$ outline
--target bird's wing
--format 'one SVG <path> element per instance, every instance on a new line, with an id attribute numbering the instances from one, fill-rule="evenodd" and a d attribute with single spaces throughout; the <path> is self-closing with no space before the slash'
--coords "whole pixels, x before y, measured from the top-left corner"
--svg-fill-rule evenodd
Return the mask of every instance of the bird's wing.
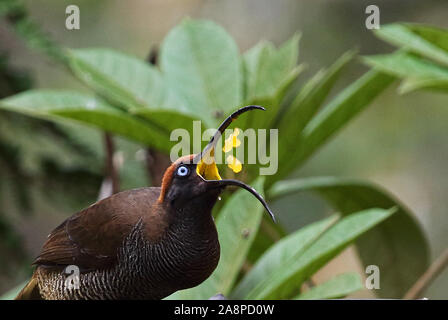
<path id="1" fill-rule="evenodd" d="M 151 214 L 152 207 L 160 193 L 160 188 L 141 188 L 118 193 L 94 204 L 88 208 L 73 215 L 51 232 L 40 253 L 33 263 L 45 267 L 61 267 L 69 265 L 76 265 L 82 272 L 96 269 L 106 268 L 116 263 L 118 250 L 126 237 L 142 217 Z"/>

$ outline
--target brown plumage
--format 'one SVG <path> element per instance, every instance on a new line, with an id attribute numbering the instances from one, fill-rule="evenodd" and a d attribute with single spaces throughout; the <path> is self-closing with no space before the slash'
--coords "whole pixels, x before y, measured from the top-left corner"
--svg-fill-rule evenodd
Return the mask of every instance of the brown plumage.
<path id="1" fill-rule="evenodd" d="M 219 195 L 226 186 L 233 185 L 243 187 L 255 195 L 271 213 L 263 199 L 250 187 L 236 180 L 209 180 L 196 172 L 198 156 L 190 155 L 177 160 L 166 171 L 160 188 L 151 187 L 124 191 L 108 197 L 73 215 L 51 232 L 40 253 L 33 263 L 36 268 L 31 280 L 19 294 L 16 299 L 161 299 L 178 290 L 196 286 L 208 278 L 218 264 L 220 251 L 217 233 L 211 213 L 213 207 Z M 65 283 L 69 276 L 65 273 L 66 266 L 75 266 L 80 270 L 78 288 L 72 288 Z M 243 111 L 239 110 L 230 117 L 235 118 L 241 113 L 256 107 L 248 107 Z M 208 149 L 215 146 L 216 138 L 211 140 Z M 226 120 L 220 128 L 227 126 L 230 122 Z"/>

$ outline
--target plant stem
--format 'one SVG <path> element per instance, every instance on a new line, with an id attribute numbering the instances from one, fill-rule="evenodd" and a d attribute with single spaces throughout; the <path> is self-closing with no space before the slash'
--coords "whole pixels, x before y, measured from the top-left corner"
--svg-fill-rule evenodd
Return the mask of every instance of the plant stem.
<path id="1" fill-rule="evenodd" d="M 170 160 L 168 156 L 161 152 L 151 148 L 147 148 L 145 151 L 146 163 L 146 167 L 152 186 L 161 186 L 163 175 L 165 171 L 169 166 L 171 164 Z"/>
<path id="2" fill-rule="evenodd" d="M 111 134 L 105 132 L 104 136 L 106 151 L 106 175 L 110 178 L 112 185 L 112 192 L 113 194 L 119 192 L 120 187 L 119 184 L 119 179 L 118 170 L 115 164 L 114 157 L 115 151 L 115 147 L 113 139 Z"/>
<path id="3" fill-rule="evenodd" d="M 421 297 L 423 293 L 427 288 L 435 279 L 448 265 L 448 247 L 431 265 L 427 270 L 408 291 L 405 295 L 403 299 L 417 299 Z"/>
<path id="4" fill-rule="evenodd" d="M 103 199 L 112 195 L 120 191 L 119 180 L 119 175 L 117 165 L 115 159 L 115 147 L 112 135 L 108 133 L 104 133 L 104 144 L 106 156 L 105 165 L 105 175 L 99 192 L 98 199 L 99 200 Z"/>
<path id="5" fill-rule="evenodd" d="M 165 171 L 171 163 L 169 157 L 165 154 L 155 149 L 151 148 L 147 148 L 145 151 L 146 163 L 146 168 L 148 176 L 151 181 L 151 186 L 160 186 L 162 181 L 163 175 Z M 158 57 L 158 51 L 157 47 L 153 47 L 150 51 L 147 58 L 147 62 L 155 67 L 157 65 Z"/>

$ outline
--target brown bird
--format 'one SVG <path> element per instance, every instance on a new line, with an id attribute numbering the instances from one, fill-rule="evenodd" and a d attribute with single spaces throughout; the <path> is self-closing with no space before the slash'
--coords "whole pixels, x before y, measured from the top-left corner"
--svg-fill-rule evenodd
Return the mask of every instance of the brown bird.
<path id="1" fill-rule="evenodd" d="M 221 179 L 214 161 L 213 154 L 218 139 L 231 122 L 244 112 L 255 109 L 265 109 L 258 106 L 247 106 L 236 111 L 223 122 L 208 144 L 200 154 L 182 157 L 173 163 L 165 172 L 161 187 L 151 187 L 129 190 L 112 195 L 73 215 L 51 232 L 40 253 L 33 263 L 36 267 L 31 279 L 15 299 L 161 299 L 178 290 L 195 287 L 209 277 L 218 264 L 220 253 L 217 231 L 211 214 L 213 207 L 224 188 L 232 185 L 244 188 L 253 194 L 264 206 L 274 220 L 274 217 L 263 198 L 251 187 L 237 180 Z M 67 283 L 67 268 L 79 269 L 79 275 L 74 282 Z"/>

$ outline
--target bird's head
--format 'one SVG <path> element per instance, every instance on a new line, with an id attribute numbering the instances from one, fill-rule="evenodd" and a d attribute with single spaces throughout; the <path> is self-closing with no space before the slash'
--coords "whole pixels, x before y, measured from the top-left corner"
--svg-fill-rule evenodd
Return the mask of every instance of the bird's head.
<path id="1" fill-rule="evenodd" d="M 211 210 L 219 195 L 226 186 L 236 186 L 245 189 L 254 195 L 263 205 L 273 220 L 275 221 L 274 215 L 261 195 L 253 188 L 238 180 L 230 179 L 221 179 L 218 169 L 214 160 L 214 152 L 217 142 L 224 131 L 230 124 L 234 120 L 241 114 L 247 111 L 257 109 L 264 110 L 264 108 L 257 106 L 247 106 L 237 110 L 228 117 L 220 126 L 210 141 L 201 153 L 196 155 L 188 155 L 180 158 L 176 161 L 165 171 L 162 182 L 161 191 L 158 201 L 176 207 L 184 207 L 192 204 Z"/>

